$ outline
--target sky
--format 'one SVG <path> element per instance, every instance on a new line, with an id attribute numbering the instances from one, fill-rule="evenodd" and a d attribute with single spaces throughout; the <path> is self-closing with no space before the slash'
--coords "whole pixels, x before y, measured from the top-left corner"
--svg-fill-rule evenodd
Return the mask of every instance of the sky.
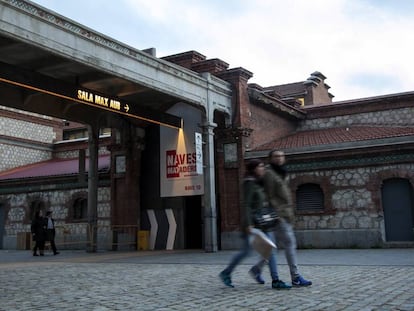
<path id="1" fill-rule="evenodd" d="M 414 24 L 414 1 L 410 0 L 205 0 L 81 0 L 35 0 L 34 2 L 103 34 L 137 49 L 155 48 L 157 58 L 193 50 L 203 55 L 208 59 L 218 58 L 229 64 L 229 68 L 241 67 L 253 73 L 249 83 L 255 83 L 264 87 L 304 81 L 317 70 L 327 77 L 325 83 L 329 85 L 335 101 L 339 101 L 404 92 L 414 91 L 414 72 L 413 68 L 414 48 L 413 32 Z"/>

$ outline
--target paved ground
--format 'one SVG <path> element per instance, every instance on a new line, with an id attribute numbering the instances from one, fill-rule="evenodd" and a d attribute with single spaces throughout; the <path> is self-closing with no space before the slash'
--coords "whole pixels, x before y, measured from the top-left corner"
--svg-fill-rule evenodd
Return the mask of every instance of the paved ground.
<path id="1" fill-rule="evenodd" d="M 32 257 L 30 251 L 14 251 L 0 250 L 0 310 L 195 310 L 361 310 L 365 311 L 414 310 L 414 249 L 331 250 L 298 250 L 301 273 L 315 283 L 309 288 L 296 288 L 286 291 L 278 291 L 271 289 L 267 270 L 265 276 L 268 282 L 264 285 L 255 284 L 246 272 L 256 259 L 253 255 L 235 270 L 233 277 L 235 288 L 226 288 L 217 277 L 235 252 L 231 251 L 222 251 L 215 253 L 207 253 L 200 251 L 110 252 L 88 253 L 81 251 L 63 251 L 57 257 L 49 253 L 42 257 Z M 278 250 L 279 271 L 282 279 L 290 282 L 283 250 Z"/>

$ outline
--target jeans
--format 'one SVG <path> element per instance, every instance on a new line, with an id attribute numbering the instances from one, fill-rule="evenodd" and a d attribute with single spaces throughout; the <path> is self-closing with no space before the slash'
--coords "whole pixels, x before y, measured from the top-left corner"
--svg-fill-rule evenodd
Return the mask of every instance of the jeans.
<path id="1" fill-rule="evenodd" d="M 261 272 L 265 264 L 268 263 L 269 267 L 270 273 L 272 280 L 277 280 L 279 279 L 277 270 L 277 266 L 276 249 L 272 249 L 271 256 L 270 254 L 269 260 L 262 259 L 252 267 L 252 271 L 253 271 L 257 274 L 261 274 Z M 267 237 L 276 245 L 274 234 L 273 232 L 264 232 Z"/>
<path id="2" fill-rule="evenodd" d="M 274 232 L 266 232 L 266 235 L 275 243 L 275 236 L 278 242 L 279 246 L 283 247 L 285 251 L 285 256 L 289 267 L 290 273 L 292 279 L 296 278 L 299 274 L 297 265 L 296 244 L 296 239 L 291 225 L 283 219 L 281 219 L 275 228 Z M 278 280 L 277 266 L 276 255 L 276 250 L 274 249 L 271 254 L 269 260 L 269 268 L 272 280 Z M 266 260 L 261 260 L 252 268 L 256 270 L 259 274 L 266 262 Z"/>
<path id="3" fill-rule="evenodd" d="M 230 275 L 237 265 L 245 258 L 250 254 L 251 250 L 251 249 L 248 236 L 247 235 L 243 237 L 243 243 L 242 248 L 232 259 L 230 263 L 223 271 L 225 273 Z"/>

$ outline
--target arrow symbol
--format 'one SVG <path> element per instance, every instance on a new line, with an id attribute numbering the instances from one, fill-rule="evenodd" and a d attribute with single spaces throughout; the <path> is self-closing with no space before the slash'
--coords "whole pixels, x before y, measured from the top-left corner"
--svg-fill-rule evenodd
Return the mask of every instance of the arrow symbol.
<path id="1" fill-rule="evenodd" d="M 129 106 L 127 103 L 124 108 L 127 113 L 129 110 Z"/>

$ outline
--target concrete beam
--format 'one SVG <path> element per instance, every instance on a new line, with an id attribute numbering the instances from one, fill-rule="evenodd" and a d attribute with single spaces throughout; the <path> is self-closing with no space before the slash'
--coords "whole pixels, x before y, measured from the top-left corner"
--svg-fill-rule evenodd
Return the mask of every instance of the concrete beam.
<path id="1" fill-rule="evenodd" d="M 208 80 L 196 73 L 176 65 L 152 56 L 146 52 L 133 48 L 75 22 L 45 8 L 29 2 L 14 0 L 0 0 L 0 35 L 8 36 L 31 45 L 72 60 L 81 63 L 110 74 L 178 98 L 186 102 L 201 106 L 206 110 L 212 108 L 223 112 L 231 116 L 231 89 L 229 83 L 214 77 Z"/>

